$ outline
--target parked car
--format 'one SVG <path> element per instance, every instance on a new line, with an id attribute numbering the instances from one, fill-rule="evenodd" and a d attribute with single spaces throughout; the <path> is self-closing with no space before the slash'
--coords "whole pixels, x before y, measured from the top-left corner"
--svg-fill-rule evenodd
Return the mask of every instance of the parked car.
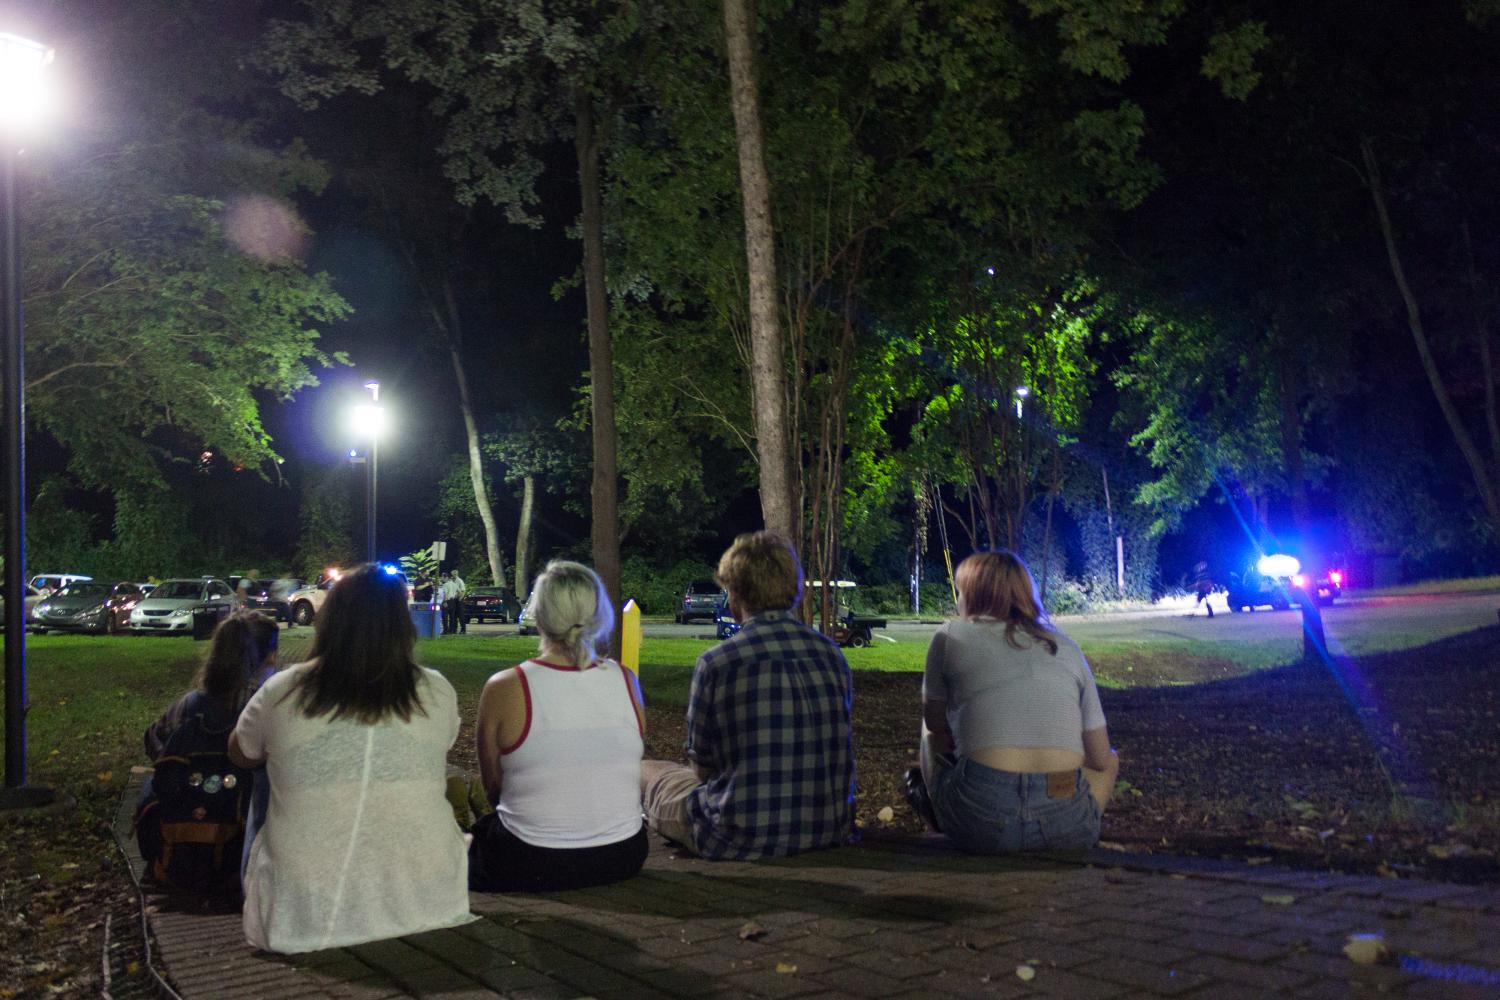
<path id="1" fill-rule="evenodd" d="M 535 624 L 530 620 L 529 615 L 530 609 L 529 605 L 523 605 L 517 614 L 516 619 L 518 627 L 517 631 L 517 635 L 522 636 L 537 636 L 539 632 Z"/>
<path id="2" fill-rule="evenodd" d="M 462 622 L 465 626 L 471 622 L 495 621 L 504 623 L 517 619 L 521 611 L 521 604 L 512 591 L 503 587 L 476 587 L 469 590 L 463 600 L 461 611 Z"/>
<path id="3" fill-rule="evenodd" d="M 56 573 L 44 573 L 34 575 L 29 584 L 46 596 L 75 582 L 87 582 L 92 580 L 91 576 L 78 574 Z"/>
<path id="4" fill-rule="evenodd" d="M 298 588 L 287 596 L 290 623 L 296 625 L 311 625 L 326 599 L 329 592 L 341 575 L 337 569 L 329 568 L 316 583 Z"/>
<path id="5" fill-rule="evenodd" d="M 158 585 L 149 596 L 140 601 L 130 613 L 130 627 L 133 632 L 191 632 L 194 612 L 208 610 L 227 614 L 239 606 L 234 593 L 225 581 L 212 578 L 168 579 Z"/>
<path id="6" fill-rule="evenodd" d="M 724 590 L 713 580 L 704 579 L 691 582 L 684 590 L 674 617 L 677 624 L 685 624 L 697 619 L 716 620 L 716 610 L 725 596 Z"/>
<path id="7" fill-rule="evenodd" d="M 32 628 L 40 633 L 50 630 L 65 631 L 85 631 L 105 634 L 123 631 L 129 627 L 131 614 L 143 597 L 136 585 L 128 582 L 113 583 L 89 581 L 72 583 L 39 602 L 32 613 Z"/>
<path id="8" fill-rule="evenodd" d="M 24 620 L 29 623 L 32 618 L 35 606 L 43 599 L 43 595 L 36 587 L 27 584 L 24 598 L 25 616 Z M 0 630 L 4 629 L 4 621 L 3 617 L 5 604 L 3 593 L 0 593 Z"/>

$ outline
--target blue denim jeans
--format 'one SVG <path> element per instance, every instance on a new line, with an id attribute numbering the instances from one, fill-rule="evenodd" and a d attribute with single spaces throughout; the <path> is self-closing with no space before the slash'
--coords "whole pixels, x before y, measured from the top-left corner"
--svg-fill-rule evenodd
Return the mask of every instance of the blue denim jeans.
<path id="1" fill-rule="evenodd" d="M 1031 851 L 1083 850 L 1092 847 L 1099 838 L 1101 812 L 1080 770 L 1073 775 L 1071 788 L 1062 788 L 1058 779 L 1051 780 L 1053 796 L 1049 796 L 1049 774 L 1002 772 L 962 757 L 954 766 L 939 770 L 930 793 L 942 832 L 959 847 L 971 853 L 996 854 Z"/>

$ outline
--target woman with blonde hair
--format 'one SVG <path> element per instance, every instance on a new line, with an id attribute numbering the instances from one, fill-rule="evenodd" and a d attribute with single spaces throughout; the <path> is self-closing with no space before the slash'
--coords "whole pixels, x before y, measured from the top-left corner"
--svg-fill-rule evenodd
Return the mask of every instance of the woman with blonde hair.
<path id="1" fill-rule="evenodd" d="M 928 650 L 923 686 L 922 776 L 933 807 L 926 818 L 963 849 L 977 854 L 1088 848 L 1098 841 L 1101 817 L 1119 773 L 1091 669 L 1076 644 L 1051 624 L 1037 595 L 1035 583 L 1025 562 L 1007 550 L 972 554 L 961 563 L 956 574 L 959 618 L 939 627 Z M 909 787 L 916 785 L 916 775 L 908 775 Z M 917 785 L 914 806 L 923 797 Z"/>
<path id="2" fill-rule="evenodd" d="M 645 721 L 637 676 L 597 651 L 611 640 L 616 616 L 601 580 L 591 569 L 576 562 L 552 561 L 534 584 L 528 612 L 540 635 L 538 656 L 489 678 L 482 693 L 476 723 L 477 755 L 486 797 L 495 808 L 475 824 L 469 852 L 469 886 L 474 891 L 556 891 L 612 883 L 637 874 L 644 862 L 649 844 L 641 810 L 640 779 Z"/>

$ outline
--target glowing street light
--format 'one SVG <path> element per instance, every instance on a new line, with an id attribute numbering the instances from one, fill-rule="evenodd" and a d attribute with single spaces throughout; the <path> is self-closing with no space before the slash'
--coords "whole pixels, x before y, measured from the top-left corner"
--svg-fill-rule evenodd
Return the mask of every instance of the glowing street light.
<path id="1" fill-rule="evenodd" d="M 357 440 L 365 440 L 369 442 L 366 482 L 367 518 L 366 528 L 367 542 L 367 561 L 374 563 L 377 559 L 376 544 L 376 527 L 378 488 L 378 442 L 386 427 L 386 411 L 379 404 L 379 381 L 370 380 L 363 385 L 371 394 L 371 402 L 354 407 L 350 412 L 350 426 Z M 355 457 L 357 451 L 351 450 L 351 460 Z"/>
<path id="2" fill-rule="evenodd" d="M 49 108 L 51 92 L 47 89 L 44 69 L 53 62 L 55 51 L 40 43 L 7 33 L 0 33 L 0 131 L 4 132 L 8 142 L 20 131 L 44 117 Z"/>
<path id="3" fill-rule="evenodd" d="M 20 277 L 19 227 L 15 189 L 17 159 L 26 127 L 46 113 L 46 67 L 53 61 L 54 51 L 41 43 L 0 32 L 0 283 L 5 357 L 3 374 L 4 406 L 0 421 L 4 426 L 5 504 L 5 594 L 10 598 L 5 605 L 5 805 L 37 805 L 51 800 L 51 790 L 26 787 L 27 770 L 26 751 L 25 562 L 24 345 Z"/>
<path id="4" fill-rule="evenodd" d="M 1016 388 L 1014 392 L 1016 411 L 1018 419 L 1022 419 L 1024 415 L 1023 411 L 1024 401 L 1030 394 L 1029 388 L 1023 385 Z"/>

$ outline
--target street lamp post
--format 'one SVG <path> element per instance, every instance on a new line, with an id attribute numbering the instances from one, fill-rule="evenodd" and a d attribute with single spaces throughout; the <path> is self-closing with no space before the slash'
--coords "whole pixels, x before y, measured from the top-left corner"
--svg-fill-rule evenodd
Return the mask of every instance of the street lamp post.
<path id="1" fill-rule="evenodd" d="M 371 403 L 357 407 L 353 413 L 354 428 L 358 436 L 368 440 L 366 468 L 366 504 L 367 508 L 366 533 L 367 561 L 374 563 L 377 559 L 377 538 L 376 529 L 378 494 L 378 458 L 379 438 L 384 426 L 384 412 L 379 403 L 380 382 L 372 380 L 364 384 L 371 394 Z"/>
<path id="2" fill-rule="evenodd" d="M 0 286 L 3 290 L 4 389 L 5 541 L 5 725 L 5 806 L 39 805 L 51 800 L 51 790 L 27 787 L 25 632 L 25 578 L 24 361 L 19 234 L 15 185 L 23 124 L 37 112 L 44 69 L 52 60 L 54 51 L 36 42 L 8 34 L 0 34 L 0 272 Z"/>
<path id="3" fill-rule="evenodd" d="M 1014 393 L 1015 397 L 1015 406 L 1018 419 L 1023 419 L 1024 415 L 1024 401 L 1030 395 L 1030 391 L 1028 387 L 1023 385 L 1016 388 Z"/>

